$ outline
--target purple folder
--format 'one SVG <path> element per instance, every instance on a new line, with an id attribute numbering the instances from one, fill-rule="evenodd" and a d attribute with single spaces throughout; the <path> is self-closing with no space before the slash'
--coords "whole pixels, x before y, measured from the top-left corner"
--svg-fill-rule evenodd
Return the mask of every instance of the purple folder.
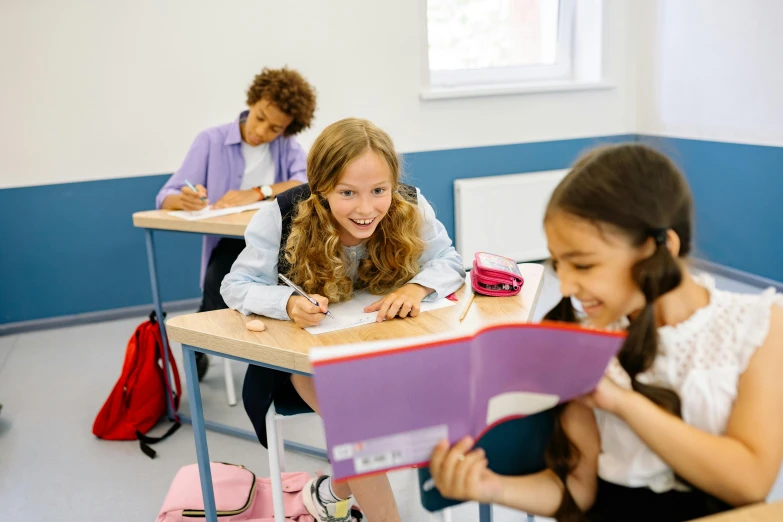
<path id="1" fill-rule="evenodd" d="M 342 479 L 404 467 L 427 464 L 433 447 L 444 437 L 453 443 L 467 435 L 477 439 L 491 427 L 503 421 L 534 414 L 587 393 L 595 388 L 611 359 L 618 351 L 625 337 L 625 333 L 590 330 L 558 323 L 531 324 L 512 323 L 491 326 L 472 334 L 456 334 L 446 337 L 423 337 L 314 349 L 311 354 L 317 394 L 325 427 L 328 450 L 335 478 Z"/>

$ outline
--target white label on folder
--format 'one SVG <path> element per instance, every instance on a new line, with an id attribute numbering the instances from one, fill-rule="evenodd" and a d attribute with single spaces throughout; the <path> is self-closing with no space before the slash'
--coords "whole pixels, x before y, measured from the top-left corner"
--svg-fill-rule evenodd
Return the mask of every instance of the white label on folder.
<path id="1" fill-rule="evenodd" d="M 522 415 L 526 416 L 550 409 L 558 404 L 559 400 L 558 395 L 523 392 L 510 392 L 494 396 L 489 401 L 487 413 L 487 425 L 489 426 L 502 419 L 514 416 Z"/>
<path id="2" fill-rule="evenodd" d="M 353 457 L 354 449 L 354 444 L 343 444 L 336 446 L 332 449 L 333 455 L 333 461 L 337 462 L 349 459 Z"/>
<path id="3" fill-rule="evenodd" d="M 353 459 L 355 474 L 361 474 L 401 466 L 406 466 L 428 461 L 433 450 L 439 441 L 448 437 L 448 428 L 445 424 L 363 441 L 335 446 L 332 451 L 335 461 Z"/>
<path id="4" fill-rule="evenodd" d="M 397 452 L 389 452 L 385 453 L 363 457 L 356 457 L 354 460 L 354 467 L 357 474 L 365 473 L 383 469 L 388 469 L 400 464 L 402 456 Z"/>

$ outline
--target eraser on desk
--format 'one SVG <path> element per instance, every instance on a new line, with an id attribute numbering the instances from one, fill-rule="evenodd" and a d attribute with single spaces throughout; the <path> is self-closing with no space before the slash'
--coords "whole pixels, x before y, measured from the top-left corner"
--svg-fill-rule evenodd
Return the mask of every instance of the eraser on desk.
<path id="1" fill-rule="evenodd" d="M 261 332 L 265 330 L 265 325 L 261 320 L 255 319 L 251 320 L 246 323 L 246 328 L 249 330 L 254 331 Z"/>

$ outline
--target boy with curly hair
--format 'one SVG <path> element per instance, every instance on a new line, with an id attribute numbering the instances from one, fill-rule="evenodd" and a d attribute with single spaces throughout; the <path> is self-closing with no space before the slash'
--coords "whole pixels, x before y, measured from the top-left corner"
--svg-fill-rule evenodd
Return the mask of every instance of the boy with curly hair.
<path id="1" fill-rule="evenodd" d="M 315 89 L 296 71 L 288 68 L 276 69 L 264 68 L 247 90 L 247 107 L 234 122 L 204 130 L 196 137 L 181 166 L 172 176 L 157 195 L 156 206 L 160 209 L 196 211 L 212 203 L 213 209 L 243 205 L 271 198 L 292 187 L 306 182 L 306 154 L 294 136 L 311 125 L 316 106 Z M 199 312 L 227 308 L 220 294 L 220 283 L 245 245 L 245 240 L 205 236 L 203 240 L 201 274 L 203 296 Z M 206 372 L 208 365 L 205 354 L 197 354 L 200 380 Z M 195 186 L 196 192 L 188 188 L 186 180 Z"/>

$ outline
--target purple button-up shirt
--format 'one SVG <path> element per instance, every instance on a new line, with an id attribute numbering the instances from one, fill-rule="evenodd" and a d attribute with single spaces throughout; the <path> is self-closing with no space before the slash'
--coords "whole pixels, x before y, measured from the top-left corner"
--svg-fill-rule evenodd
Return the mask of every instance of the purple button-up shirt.
<path id="1" fill-rule="evenodd" d="M 156 206 L 159 210 L 165 198 L 171 195 L 180 193 L 186 179 L 194 185 L 200 184 L 206 187 L 209 200 L 215 203 L 230 190 L 239 190 L 243 179 L 245 170 L 245 161 L 241 151 L 241 142 L 240 123 L 246 119 L 248 111 L 244 111 L 234 122 L 205 130 L 198 135 L 187 154 L 180 168 L 176 171 L 159 192 L 156 199 Z M 270 143 L 270 150 L 275 168 L 275 183 L 291 180 L 297 180 L 307 184 L 306 167 L 306 153 L 294 137 L 286 137 L 282 135 Z M 207 265 L 213 250 L 221 237 L 205 236 L 203 241 L 201 269 L 201 281 L 202 287 Z"/>

